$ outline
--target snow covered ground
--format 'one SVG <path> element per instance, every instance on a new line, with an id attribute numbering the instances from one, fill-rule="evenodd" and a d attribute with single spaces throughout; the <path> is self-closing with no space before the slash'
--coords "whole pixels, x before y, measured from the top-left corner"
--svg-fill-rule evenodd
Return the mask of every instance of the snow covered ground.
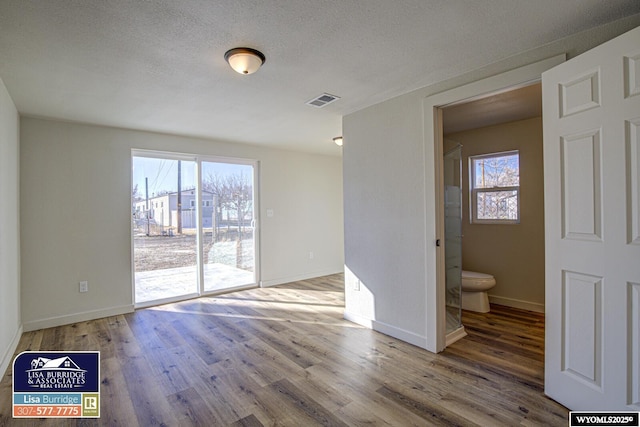
<path id="1" fill-rule="evenodd" d="M 237 259 L 237 241 L 216 242 L 209 251 L 208 256 L 209 263 L 204 265 L 204 292 L 218 291 L 255 284 L 255 277 L 253 272 L 254 260 L 253 240 L 243 240 L 242 249 L 242 257 L 239 269 Z M 162 299 L 197 293 L 197 269 L 195 265 L 189 266 L 135 272 L 135 303 L 142 303 Z"/>

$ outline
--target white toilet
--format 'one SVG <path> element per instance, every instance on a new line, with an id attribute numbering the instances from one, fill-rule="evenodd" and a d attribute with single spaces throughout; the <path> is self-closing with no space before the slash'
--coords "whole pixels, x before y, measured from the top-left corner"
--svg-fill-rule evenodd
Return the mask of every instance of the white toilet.
<path id="1" fill-rule="evenodd" d="M 481 273 L 462 270 L 462 282 L 461 286 L 462 290 L 461 296 L 462 300 L 462 309 L 477 312 L 486 313 L 490 311 L 490 308 L 488 296 L 488 290 L 494 287 L 496 283 L 495 279 L 492 275 Z"/>

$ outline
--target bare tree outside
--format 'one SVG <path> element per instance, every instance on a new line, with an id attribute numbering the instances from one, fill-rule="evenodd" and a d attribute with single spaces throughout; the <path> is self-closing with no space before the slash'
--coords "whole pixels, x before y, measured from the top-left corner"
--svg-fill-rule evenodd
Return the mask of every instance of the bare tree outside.
<path id="1" fill-rule="evenodd" d="M 135 203 L 143 200 L 143 197 L 139 189 L 139 185 L 137 184 L 135 184 L 132 189 L 132 201 Z"/>
<path id="2" fill-rule="evenodd" d="M 476 167 L 476 188 L 482 188 L 507 187 L 519 185 L 519 178 L 518 155 L 510 155 L 508 156 L 492 157 L 476 159 L 474 160 Z"/>
<path id="3" fill-rule="evenodd" d="M 241 269 L 244 265 L 243 258 L 243 241 L 245 237 L 245 227 L 252 221 L 253 203 L 252 177 L 242 171 L 227 174 L 223 174 L 217 171 L 207 173 L 203 181 L 203 190 L 213 193 L 215 202 L 214 211 L 221 215 L 215 222 L 212 232 L 212 243 L 230 238 L 235 234 L 236 246 L 236 266 Z M 227 232 L 225 236 L 220 235 L 219 225 L 226 220 Z M 236 228 L 235 233 L 230 233 L 232 225 Z"/>

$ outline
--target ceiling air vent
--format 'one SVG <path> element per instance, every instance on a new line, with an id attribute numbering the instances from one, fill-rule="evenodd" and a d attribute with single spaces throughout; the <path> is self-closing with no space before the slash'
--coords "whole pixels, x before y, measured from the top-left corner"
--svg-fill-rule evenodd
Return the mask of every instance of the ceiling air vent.
<path id="1" fill-rule="evenodd" d="M 306 102 L 307 105 L 309 105 L 313 106 L 317 108 L 321 108 L 341 98 L 339 97 L 334 95 L 326 94 L 328 93 L 323 93 L 323 94 L 312 99 Z"/>

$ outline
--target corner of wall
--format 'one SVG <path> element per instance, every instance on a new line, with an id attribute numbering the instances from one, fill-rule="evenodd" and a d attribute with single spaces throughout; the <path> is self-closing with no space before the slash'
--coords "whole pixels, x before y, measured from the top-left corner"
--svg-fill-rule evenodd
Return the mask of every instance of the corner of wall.
<path id="1" fill-rule="evenodd" d="M 4 374 L 11 361 L 12 357 L 18 346 L 23 330 L 21 319 L 20 252 L 20 165 L 19 161 L 20 147 L 19 131 L 20 123 L 20 117 L 13 101 L 1 78 L 0 81 L 0 193 L 5 203 L 0 204 L 0 229 L 6 230 L 0 240 L 0 251 L 3 255 L 0 261 L 0 314 L 0 373 Z"/>
<path id="2" fill-rule="evenodd" d="M 23 332 L 23 328 L 21 324 L 15 334 L 8 347 L 0 359 L 0 378 L 2 378 L 7 370 L 13 359 L 13 356 L 17 348 Z"/>

